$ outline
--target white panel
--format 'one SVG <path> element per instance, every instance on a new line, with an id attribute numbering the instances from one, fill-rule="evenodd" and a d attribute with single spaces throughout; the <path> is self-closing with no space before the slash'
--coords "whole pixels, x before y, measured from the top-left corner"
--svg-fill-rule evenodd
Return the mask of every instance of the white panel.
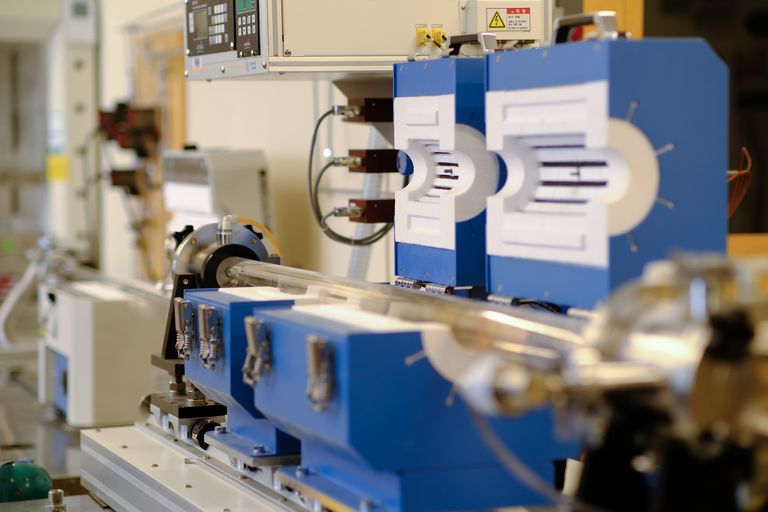
<path id="1" fill-rule="evenodd" d="M 466 125 L 457 125 L 455 119 L 455 95 L 426 97 L 403 97 L 395 99 L 395 146 L 408 154 L 415 166 L 409 185 L 395 194 L 395 241 L 419 245 L 454 250 L 456 245 L 456 224 L 474 218 L 484 210 L 486 198 L 495 192 L 498 182 L 498 165 L 495 157 L 486 150 L 484 137 L 480 132 Z"/>
<path id="2" fill-rule="evenodd" d="M 507 165 L 509 177 L 503 189 L 488 201 L 488 253 L 495 256 L 504 256 L 605 267 L 608 263 L 608 244 L 610 237 L 629 232 L 647 216 L 656 200 L 659 179 L 658 164 L 653 148 L 645 135 L 628 122 L 608 118 L 608 84 L 601 81 L 588 84 L 491 93 L 487 94 L 487 115 L 488 145 L 499 153 Z"/>
<path id="3" fill-rule="evenodd" d="M 624 191 L 626 166 L 622 157 L 607 150 L 607 82 L 595 82 L 589 84 L 488 93 L 486 106 L 488 146 L 499 153 L 508 167 L 508 180 L 499 192 L 488 200 L 487 234 L 488 254 L 494 255 L 605 267 L 608 261 L 608 200 Z"/>
<path id="4" fill-rule="evenodd" d="M 581 85 L 538 88 L 510 91 L 494 91 L 486 94 L 486 112 L 488 148 L 494 151 L 502 151 L 504 137 L 509 136 L 582 135 L 587 147 L 605 147 L 607 139 L 608 99 L 608 85 L 606 81 L 598 81 Z"/>

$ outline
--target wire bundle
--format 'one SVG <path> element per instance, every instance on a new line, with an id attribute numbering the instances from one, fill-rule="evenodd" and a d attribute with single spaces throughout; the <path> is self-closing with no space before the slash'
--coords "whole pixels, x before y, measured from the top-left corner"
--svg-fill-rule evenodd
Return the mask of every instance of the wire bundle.
<path id="1" fill-rule="evenodd" d="M 342 244 L 353 246 L 366 246 L 371 245 L 385 237 L 393 227 L 394 223 L 388 223 L 372 234 L 363 238 L 351 238 L 343 235 L 334 230 L 327 222 L 331 217 L 339 215 L 339 209 L 334 209 L 324 215 L 321 210 L 319 202 L 319 186 L 322 178 L 329 168 L 335 166 L 333 161 L 327 162 L 314 179 L 314 156 L 319 130 L 324 120 L 335 113 L 337 109 L 330 109 L 321 116 L 316 123 L 313 132 L 310 148 L 307 178 L 308 193 L 314 218 L 324 234 L 331 239 Z"/>

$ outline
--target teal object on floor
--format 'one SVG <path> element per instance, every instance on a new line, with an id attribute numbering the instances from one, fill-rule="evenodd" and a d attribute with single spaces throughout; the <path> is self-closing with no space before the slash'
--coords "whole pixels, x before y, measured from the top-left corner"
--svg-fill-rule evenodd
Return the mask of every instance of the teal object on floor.
<path id="1" fill-rule="evenodd" d="M 52 479 L 45 469 L 29 461 L 11 461 L 0 465 L 0 503 L 43 499 L 47 499 L 48 493 L 52 486 Z"/>

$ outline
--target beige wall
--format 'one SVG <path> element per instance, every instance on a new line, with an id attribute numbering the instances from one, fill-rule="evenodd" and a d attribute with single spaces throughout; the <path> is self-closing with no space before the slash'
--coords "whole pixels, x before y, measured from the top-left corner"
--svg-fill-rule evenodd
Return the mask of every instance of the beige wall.
<path id="1" fill-rule="evenodd" d="M 311 218 L 306 191 L 306 166 L 311 132 L 316 116 L 328 108 L 332 101 L 343 101 L 342 97 L 327 82 L 293 81 L 237 81 L 193 82 L 188 84 L 187 132 L 189 141 L 204 147 L 263 149 L 267 155 L 273 191 L 273 203 L 276 219 L 275 233 L 282 246 L 285 263 L 339 275 L 346 273 L 351 250 L 328 240 L 319 233 Z M 127 39 L 123 28 L 136 18 L 168 5 L 181 5 L 177 0 L 136 0 L 129 2 L 102 0 L 102 105 L 111 107 L 115 102 L 130 96 Z M 136 269 L 136 257 L 119 194 L 109 188 L 105 193 L 103 212 L 106 229 L 102 245 L 103 264 L 107 273 L 124 276 L 127 269 Z M 349 147 L 366 147 L 368 140 L 368 127 L 344 125 L 335 119 L 331 124 L 333 145 L 335 152 L 343 152 Z M 328 181 L 328 185 L 343 191 L 337 194 L 328 194 L 323 202 L 327 205 L 344 205 L 347 197 L 358 195 L 363 180 L 356 176 L 347 176 L 344 169 L 335 169 Z M 368 279 L 385 280 L 389 278 L 391 265 L 391 240 L 380 242 L 375 249 Z M 321 133 L 321 147 L 326 147 L 329 133 L 325 128 Z M 339 225 L 351 232 L 352 226 L 344 226 L 345 220 L 339 220 Z M 177 10 L 181 25 L 181 9 Z"/>

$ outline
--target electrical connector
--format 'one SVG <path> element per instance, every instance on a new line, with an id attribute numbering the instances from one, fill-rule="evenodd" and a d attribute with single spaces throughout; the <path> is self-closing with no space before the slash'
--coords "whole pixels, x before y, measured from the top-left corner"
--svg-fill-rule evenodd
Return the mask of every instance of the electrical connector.
<path id="1" fill-rule="evenodd" d="M 340 157 L 334 157 L 332 161 L 332 165 L 339 167 L 358 167 L 362 165 L 362 158 L 355 156 L 342 156 Z"/>
<path id="2" fill-rule="evenodd" d="M 432 28 L 431 41 L 438 47 L 442 48 L 444 44 L 448 42 L 447 34 L 445 29 L 441 27 Z"/>
<path id="3" fill-rule="evenodd" d="M 416 27 L 416 42 L 417 46 L 427 46 L 430 42 L 430 36 L 427 27 Z"/>
<path id="4" fill-rule="evenodd" d="M 369 149 L 367 150 L 350 150 L 349 153 L 351 157 L 359 157 L 361 161 L 359 165 L 350 165 L 350 172 L 361 173 L 389 173 L 398 172 L 398 159 L 400 151 L 392 149 Z"/>
<path id="5" fill-rule="evenodd" d="M 374 123 L 389 123 L 393 122 L 394 114 L 394 105 L 392 97 L 388 98 L 350 98 L 348 104 L 351 106 L 356 106 L 360 108 L 359 114 L 355 116 L 347 116 L 346 121 L 349 122 Z"/>
<path id="6" fill-rule="evenodd" d="M 338 116 L 343 116 L 349 118 L 358 117 L 361 113 L 362 109 L 362 105 L 356 105 L 351 104 L 347 105 L 335 105 L 332 107 L 333 115 Z"/>
<path id="7" fill-rule="evenodd" d="M 348 208 L 356 210 L 356 214 L 349 216 L 351 222 L 368 223 L 390 223 L 394 221 L 395 206 L 395 202 L 393 198 L 380 198 L 378 199 L 350 199 Z"/>
<path id="8" fill-rule="evenodd" d="M 337 217 L 349 217 L 353 218 L 360 217 L 363 213 L 363 209 L 353 205 L 345 207 L 335 207 L 332 211 L 332 216 Z"/>

